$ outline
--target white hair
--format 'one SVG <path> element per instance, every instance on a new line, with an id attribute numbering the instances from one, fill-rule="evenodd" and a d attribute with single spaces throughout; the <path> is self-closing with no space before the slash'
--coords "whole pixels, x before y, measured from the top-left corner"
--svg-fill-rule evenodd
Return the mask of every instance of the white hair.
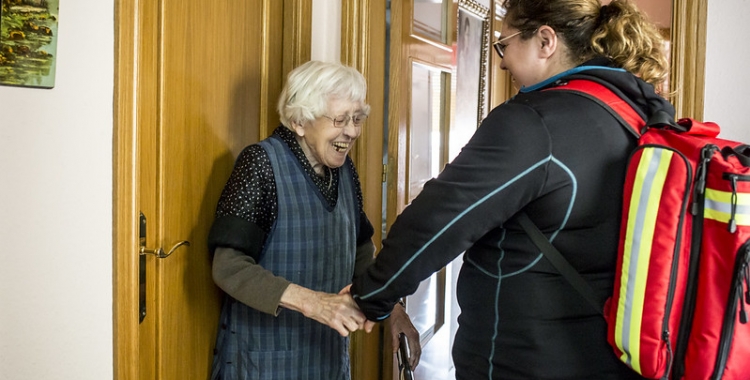
<path id="1" fill-rule="evenodd" d="M 310 61 L 292 70 L 289 74 L 285 85 L 280 95 L 277 109 L 283 125 L 291 129 L 294 122 L 301 124 L 314 120 L 327 112 L 328 101 L 333 98 L 347 100 L 361 104 L 363 111 L 368 115 L 370 107 L 365 102 L 367 88 L 365 79 L 361 73 L 351 67 L 336 63 L 317 61 Z"/>

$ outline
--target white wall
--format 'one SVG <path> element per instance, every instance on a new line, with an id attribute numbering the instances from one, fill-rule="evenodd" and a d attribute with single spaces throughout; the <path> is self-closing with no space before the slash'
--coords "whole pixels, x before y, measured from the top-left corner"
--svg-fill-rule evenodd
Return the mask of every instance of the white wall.
<path id="1" fill-rule="evenodd" d="M 747 111 L 750 100 L 750 73 L 745 66 L 750 60 L 750 49 L 746 48 L 742 42 L 745 32 L 746 16 L 750 14 L 750 0 L 723 0 L 708 2 L 708 28 L 707 32 L 705 90 L 704 119 L 717 122 L 721 126 L 722 130 L 720 137 L 750 143 L 750 128 Z"/>
<path id="2" fill-rule="evenodd" d="M 315 60 L 333 62 L 340 62 L 341 42 L 341 0 L 312 0 L 313 11 L 312 12 L 312 28 L 311 60 Z"/>
<path id="3" fill-rule="evenodd" d="M 61 3 L 56 87 L 50 91 L 0 86 L 0 380 L 104 380 L 112 378 L 112 179 L 113 1 L 66 0 Z M 743 32 L 741 15 L 750 14 L 750 0 L 714 1 L 709 4 L 705 119 L 718 121 L 724 129 L 722 136 L 750 142 L 750 130 L 743 123 L 750 93 L 750 76 L 743 67 L 750 54 L 741 44 Z M 323 48 L 329 40 L 315 28 L 314 49 L 316 59 L 334 59 L 331 48 Z"/>
<path id="4" fill-rule="evenodd" d="M 25 380 L 72 379 L 99 380 L 112 378 L 112 177 L 114 1 L 63 0 L 59 10 L 56 86 L 50 90 L 0 86 L 0 380 Z"/>

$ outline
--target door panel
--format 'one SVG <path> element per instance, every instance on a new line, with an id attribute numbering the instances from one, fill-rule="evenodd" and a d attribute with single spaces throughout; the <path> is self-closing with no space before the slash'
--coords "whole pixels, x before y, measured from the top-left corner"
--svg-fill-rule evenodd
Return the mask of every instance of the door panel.
<path id="1" fill-rule="evenodd" d="M 208 379 L 222 295 L 213 283 L 206 241 L 219 195 L 241 149 L 267 133 L 268 125 L 278 125 L 274 110 L 282 78 L 282 50 L 283 2 L 271 0 L 230 1 L 169 0 L 118 2 L 118 67 L 116 95 L 116 202 L 115 249 L 116 379 Z M 182 241 L 189 241 L 164 258 L 146 254 L 146 309 L 141 323 L 138 305 L 138 237 L 134 227 L 141 211 L 147 218 L 145 247 L 149 250 L 160 248 L 166 251 Z"/>
<path id="2" fill-rule="evenodd" d="M 243 147 L 258 140 L 259 132 L 261 58 L 262 13 L 256 11 L 263 5 L 258 1 L 202 1 L 162 0 L 159 12 L 159 81 L 157 127 L 153 137 L 157 142 L 154 164 L 157 168 L 155 188 L 142 187 L 143 193 L 156 192 L 155 225 L 158 240 L 166 248 L 182 240 L 191 241 L 191 247 L 181 247 L 166 259 L 156 259 L 154 275 L 156 308 L 154 315 L 156 321 L 157 379 L 208 378 L 220 306 L 220 295 L 212 280 L 206 241 L 216 203 L 236 156 Z"/>

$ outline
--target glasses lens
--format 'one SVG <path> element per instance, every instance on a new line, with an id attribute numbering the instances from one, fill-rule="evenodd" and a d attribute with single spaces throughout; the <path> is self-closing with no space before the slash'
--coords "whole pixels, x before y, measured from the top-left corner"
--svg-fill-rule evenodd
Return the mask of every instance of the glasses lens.
<path id="1" fill-rule="evenodd" d="M 342 116 L 338 116 L 334 119 L 334 123 L 335 127 L 340 128 L 344 128 L 347 124 L 350 118 L 346 115 L 340 115 Z"/>
<path id="2" fill-rule="evenodd" d="M 503 57 L 504 45 L 498 42 L 496 42 L 492 45 L 498 56 L 502 59 Z"/>
<path id="3" fill-rule="evenodd" d="M 354 115 L 352 119 L 355 126 L 360 126 L 366 121 L 367 117 L 367 115 L 359 114 L 358 115 Z"/>

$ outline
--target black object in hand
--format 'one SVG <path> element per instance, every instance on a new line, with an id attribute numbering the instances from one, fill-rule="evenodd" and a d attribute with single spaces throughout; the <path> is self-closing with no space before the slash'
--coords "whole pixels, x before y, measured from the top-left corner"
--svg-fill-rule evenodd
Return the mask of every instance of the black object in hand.
<path id="1" fill-rule="evenodd" d="M 401 380 L 414 380 L 414 375 L 411 367 L 409 361 L 409 348 L 407 339 L 404 333 L 399 333 L 399 344 L 398 355 L 399 368 L 400 376 Z"/>

